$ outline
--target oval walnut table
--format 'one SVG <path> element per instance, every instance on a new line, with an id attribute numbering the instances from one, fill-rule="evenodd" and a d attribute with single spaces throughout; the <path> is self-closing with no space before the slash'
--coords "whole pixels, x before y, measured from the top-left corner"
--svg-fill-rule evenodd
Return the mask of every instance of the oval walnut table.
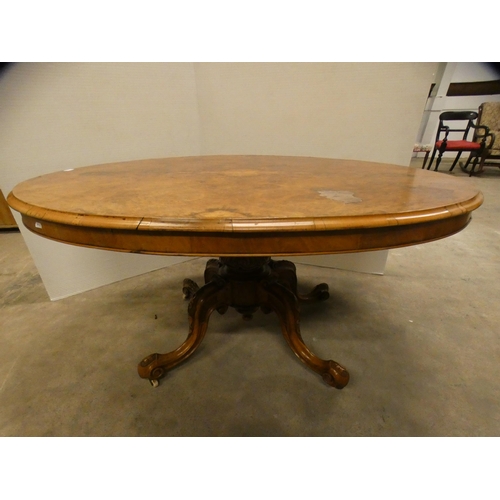
<path id="1" fill-rule="evenodd" d="M 295 267 L 291 262 L 271 259 L 276 256 L 311 255 L 388 249 L 436 240 L 457 233 L 469 223 L 472 211 L 482 204 L 482 194 L 469 182 L 439 173 L 386 164 L 318 158 L 267 156 L 201 156 L 143 160 L 100 165 L 60 171 L 19 183 L 8 196 L 9 205 L 22 214 L 24 225 L 36 234 L 65 243 L 117 251 L 151 254 L 219 257 L 207 261 L 203 287 L 188 279 L 183 282 L 183 293 L 188 300 L 189 335 L 180 348 L 165 354 L 154 353 L 142 359 L 138 367 L 139 375 L 155 385 L 165 373 L 191 355 L 203 340 L 213 310 L 223 313 L 232 306 L 247 319 L 258 309 L 278 314 L 284 337 L 297 357 L 333 387 L 342 388 L 349 382 L 348 371 L 335 361 L 319 359 L 302 341 L 299 326 L 299 303 L 328 298 L 328 286 L 322 283 L 307 294 L 298 293 Z"/>

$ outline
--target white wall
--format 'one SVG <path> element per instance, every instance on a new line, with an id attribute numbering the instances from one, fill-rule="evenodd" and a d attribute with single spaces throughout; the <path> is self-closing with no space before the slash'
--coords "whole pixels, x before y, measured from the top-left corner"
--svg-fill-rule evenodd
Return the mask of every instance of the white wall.
<path id="1" fill-rule="evenodd" d="M 240 153 L 307 155 L 383 162 L 408 165 L 429 88 L 438 64 L 414 63 L 204 63 L 195 65 L 202 132 L 201 137 L 203 153 L 235 154 Z"/>
<path id="2" fill-rule="evenodd" d="M 59 170 L 93 164 L 148 157 L 195 155 L 200 153 L 198 116 L 193 68 L 192 64 L 102 64 L 45 63 L 41 64 L 16 64 L 0 78 L 0 181 L 3 192 L 7 193 L 19 182 L 28 178 Z M 18 214 L 13 212 L 49 295 L 54 300 L 181 261 L 185 258 L 138 255 L 110 252 L 66 245 L 36 236 L 25 229 Z"/>
<path id="3" fill-rule="evenodd" d="M 277 154 L 322 156 L 376 161 L 408 165 L 430 85 L 435 77 L 436 63 L 139 63 L 57 63 L 53 64 L 16 64 L 0 78 L 0 103 L 2 107 L 0 122 L 0 186 L 5 193 L 24 179 L 52 171 L 92 164 L 140 158 L 205 154 Z M 129 255 L 74 247 L 42 239 L 21 229 L 51 298 L 55 299 L 173 263 L 183 258 Z M 382 273 L 387 252 L 342 256 L 320 257 L 321 264 Z"/>

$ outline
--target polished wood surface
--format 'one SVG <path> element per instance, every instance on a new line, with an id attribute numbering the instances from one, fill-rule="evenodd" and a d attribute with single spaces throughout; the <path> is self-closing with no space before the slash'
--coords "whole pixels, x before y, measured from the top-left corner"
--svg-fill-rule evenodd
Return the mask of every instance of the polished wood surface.
<path id="1" fill-rule="evenodd" d="M 175 350 L 165 354 L 153 353 L 142 359 L 138 366 L 139 375 L 157 386 L 161 377 L 193 354 L 205 336 L 210 316 L 215 310 L 222 314 L 231 306 L 248 319 L 258 310 L 277 313 L 285 340 L 299 359 L 331 386 L 341 390 L 349 381 L 348 371 L 336 361 L 319 359 L 305 344 L 300 333 L 299 303 L 328 299 L 328 284 L 322 283 L 307 294 L 299 294 L 295 266 L 289 261 L 273 261 L 270 256 L 348 252 L 389 248 L 431 241 L 456 233 L 468 224 L 472 211 L 482 204 L 482 196 L 472 183 L 442 174 L 391 165 L 354 161 L 296 157 L 258 156 L 213 156 L 144 160 L 87 167 L 45 175 L 19 184 L 7 198 L 11 207 L 22 213 L 24 225 L 39 235 L 68 243 L 107 249 L 144 253 L 220 256 L 209 260 L 205 272 L 205 282 L 201 287 L 190 279 L 184 280 L 182 291 L 188 302 L 189 331 L 187 339 Z"/>
<path id="2" fill-rule="evenodd" d="M 15 220 L 12 214 L 1 190 L 0 191 L 0 229 L 11 229 L 17 227 Z"/>
<path id="3" fill-rule="evenodd" d="M 482 195 L 471 183 L 438 173 L 391 165 L 358 161 L 300 157 L 258 156 L 202 156 L 132 161 L 79 168 L 46 175 L 20 183 L 7 198 L 10 206 L 23 214 L 24 224 L 37 234 L 68 243 L 130 252 L 178 255 L 238 256 L 319 254 L 383 249 L 435 240 L 460 231 L 469 221 L 471 212 L 482 204 Z"/>

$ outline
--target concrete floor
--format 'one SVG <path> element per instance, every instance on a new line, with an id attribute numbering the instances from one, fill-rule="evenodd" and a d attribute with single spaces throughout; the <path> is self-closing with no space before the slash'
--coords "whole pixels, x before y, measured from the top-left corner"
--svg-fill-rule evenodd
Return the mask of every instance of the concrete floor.
<path id="1" fill-rule="evenodd" d="M 146 354 L 174 350 L 187 335 L 187 315 L 180 289 L 184 276 L 201 281 L 205 259 L 197 259 L 51 303 L 19 232 L 0 231 L 0 436 L 499 436 L 500 430 L 500 310 L 498 303 L 500 276 L 500 169 L 488 169 L 482 176 L 470 179 L 458 170 L 452 174 L 478 185 L 485 195 L 485 204 L 474 213 L 472 224 L 461 233 L 440 241 L 391 251 L 384 277 L 298 265 L 299 279 L 304 288 L 326 280 L 332 293 L 328 302 L 303 307 L 301 327 L 304 339 L 320 357 L 334 359 L 348 368 L 352 379 L 342 391 L 331 389 L 297 360 L 283 339 L 275 316 L 259 314 L 250 322 L 244 322 L 234 310 L 221 317 L 214 312 L 204 343 L 189 361 L 170 372 L 155 390 L 136 374 L 136 365 Z"/>

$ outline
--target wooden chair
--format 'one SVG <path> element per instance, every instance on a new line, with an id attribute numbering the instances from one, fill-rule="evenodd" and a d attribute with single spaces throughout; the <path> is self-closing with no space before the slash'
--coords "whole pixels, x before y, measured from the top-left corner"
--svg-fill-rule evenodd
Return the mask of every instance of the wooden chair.
<path id="1" fill-rule="evenodd" d="M 471 176 L 482 172 L 485 166 L 489 166 L 500 167 L 499 159 L 500 161 L 500 102 L 485 102 L 479 107 L 478 114 L 477 124 L 490 130 L 483 138 L 484 131 L 476 128 L 473 139 L 474 141 L 480 143 L 487 137 L 488 141 L 480 156 L 475 153 L 471 153 L 465 165 L 460 164 L 460 167 Z M 478 164 L 478 171 L 474 170 Z M 467 169 L 470 164 L 470 170 Z"/>
<path id="2" fill-rule="evenodd" d="M 436 153 L 438 153 L 434 170 L 437 171 L 443 155 L 446 152 L 457 152 L 454 162 L 449 170 L 453 170 L 463 152 L 470 152 L 469 159 L 471 158 L 471 153 L 473 153 L 479 158 L 485 148 L 486 136 L 489 132 L 485 126 L 479 126 L 474 124 L 474 120 L 478 118 L 478 113 L 471 111 L 448 111 L 440 114 L 439 119 L 439 124 L 434 146 L 429 164 L 426 170 L 430 169 L 434 160 Z M 469 139 L 468 136 L 471 130 L 475 131 L 478 129 L 484 130 L 484 138 L 479 142 Z M 461 137 L 458 139 L 449 139 L 450 132 L 456 133 L 460 133 Z M 456 122 L 463 122 L 466 121 L 466 125 L 461 125 Z M 451 127 L 448 123 L 452 123 Z"/>

